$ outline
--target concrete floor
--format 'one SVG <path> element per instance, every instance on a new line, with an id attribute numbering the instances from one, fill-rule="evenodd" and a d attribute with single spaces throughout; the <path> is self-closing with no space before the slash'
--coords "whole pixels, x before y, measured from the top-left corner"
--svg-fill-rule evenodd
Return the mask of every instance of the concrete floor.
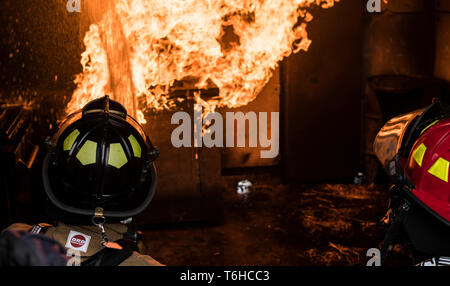
<path id="1" fill-rule="evenodd" d="M 254 183 L 253 188 L 246 196 L 237 194 L 235 188 L 237 182 L 244 177 L 235 176 L 225 177 L 227 186 L 223 193 L 223 221 L 214 225 L 188 225 L 159 228 L 143 231 L 148 253 L 163 264 L 176 265 L 208 266 L 213 265 L 284 265 L 288 266 L 327 265 L 366 265 L 367 260 L 366 253 L 369 248 L 379 247 L 384 235 L 384 227 L 378 223 L 386 211 L 388 193 L 383 187 L 334 184 L 310 185 L 287 185 L 263 175 L 246 177 Z"/>

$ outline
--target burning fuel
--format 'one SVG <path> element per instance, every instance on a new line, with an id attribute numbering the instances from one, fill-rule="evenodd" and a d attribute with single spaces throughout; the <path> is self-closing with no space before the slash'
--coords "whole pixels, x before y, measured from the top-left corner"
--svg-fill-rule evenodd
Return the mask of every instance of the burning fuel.
<path id="1" fill-rule="evenodd" d="M 84 38 L 86 49 L 82 55 L 81 62 L 84 71 L 76 77 L 76 89 L 66 111 L 70 113 L 80 108 L 90 100 L 109 94 L 124 105 L 140 122 L 145 122 L 143 111 L 175 108 L 179 99 L 170 97 L 171 88 L 182 82 L 196 89 L 215 87 L 219 88 L 219 96 L 207 99 L 197 98 L 197 102 L 202 104 L 207 112 L 212 112 L 218 107 L 239 107 L 253 101 L 271 77 L 279 62 L 285 57 L 302 50 L 307 51 L 311 43 L 305 26 L 313 17 L 308 10 L 311 6 L 332 7 L 337 0 L 171 0 L 109 0 L 101 3 L 109 7 L 99 22 L 91 25 Z M 92 0 L 85 5 L 96 5 Z"/>

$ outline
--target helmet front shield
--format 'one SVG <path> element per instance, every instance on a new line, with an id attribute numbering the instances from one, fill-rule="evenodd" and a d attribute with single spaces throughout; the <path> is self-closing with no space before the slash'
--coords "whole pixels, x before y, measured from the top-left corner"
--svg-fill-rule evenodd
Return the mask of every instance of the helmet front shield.
<path id="1" fill-rule="evenodd" d="M 393 162 L 396 156 L 399 152 L 403 145 L 404 140 L 409 127 L 413 125 L 411 123 L 415 121 L 415 119 L 423 113 L 424 109 L 420 109 L 407 114 L 402 115 L 394 118 L 388 121 L 381 129 L 374 140 L 373 149 L 378 159 L 381 163 L 383 167 L 387 170 L 390 175 L 392 175 L 390 163 Z"/>

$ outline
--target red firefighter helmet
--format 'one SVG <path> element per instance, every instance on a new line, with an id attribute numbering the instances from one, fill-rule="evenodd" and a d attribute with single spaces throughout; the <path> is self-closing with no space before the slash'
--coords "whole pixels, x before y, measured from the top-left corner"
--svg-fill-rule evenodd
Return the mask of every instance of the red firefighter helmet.
<path id="1" fill-rule="evenodd" d="M 406 175 L 407 179 L 411 185 L 408 192 L 413 199 L 446 224 L 450 224 L 450 187 L 449 178 L 450 156 L 450 118 L 436 120 L 424 129 L 414 144 L 412 148 L 405 166 Z"/>

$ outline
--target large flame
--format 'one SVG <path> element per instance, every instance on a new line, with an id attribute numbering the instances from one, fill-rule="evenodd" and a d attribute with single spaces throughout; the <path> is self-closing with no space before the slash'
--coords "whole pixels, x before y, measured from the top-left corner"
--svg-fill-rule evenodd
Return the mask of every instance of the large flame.
<path id="1" fill-rule="evenodd" d="M 196 99 L 210 111 L 218 107 L 235 107 L 246 105 L 256 97 L 271 77 L 274 70 L 283 58 L 302 50 L 307 51 L 311 42 L 308 38 L 305 24 L 313 18 L 307 9 L 314 5 L 326 8 L 333 6 L 338 0 L 109 0 L 110 7 L 99 23 L 92 24 L 84 39 L 86 49 L 82 56 L 83 72 L 76 77 L 77 88 L 67 108 L 68 113 L 75 111 L 91 100 L 109 94 L 123 104 L 141 122 L 145 121 L 141 110 L 156 110 L 169 109 L 176 106 L 177 98 L 170 98 L 170 91 L 177 82 L 186 82 L 196 89 L 215 87 L 219 88 L 219 97 L 204 99 L 196 94 Z"/>

